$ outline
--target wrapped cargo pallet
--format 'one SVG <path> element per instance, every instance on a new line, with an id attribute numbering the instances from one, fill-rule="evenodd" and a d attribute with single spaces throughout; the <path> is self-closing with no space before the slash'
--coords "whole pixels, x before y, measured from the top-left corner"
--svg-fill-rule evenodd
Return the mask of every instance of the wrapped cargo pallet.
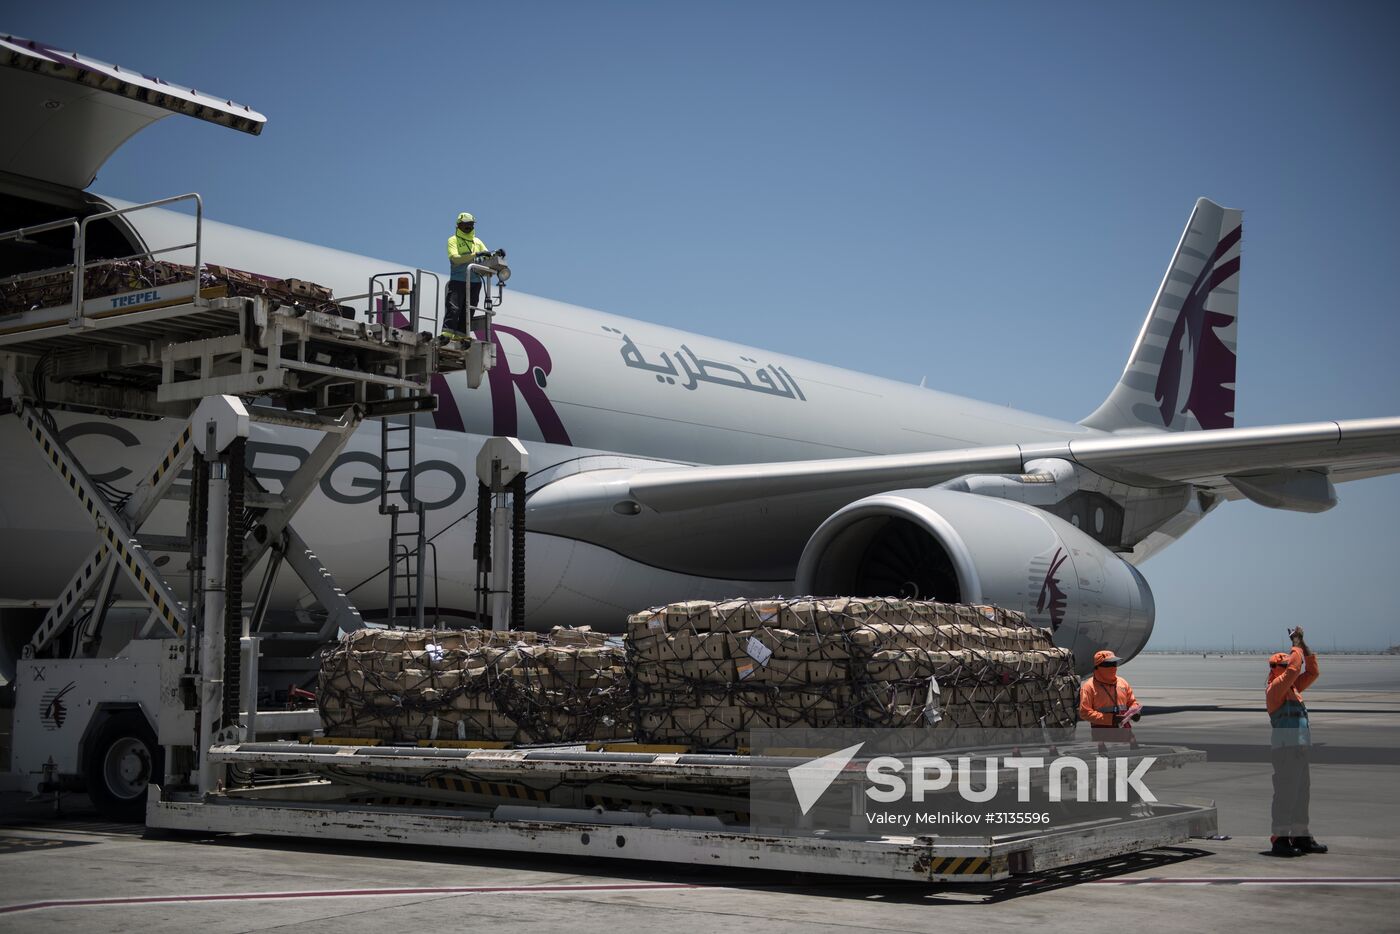
<path id="1" fill-rule="evenodd" d="M 249 297 L 261 295 L 276 303 L 330 313 L 340 313 L 329 288 L 300 279 L 281 279 L 205 263 L 200 272 L 200 289 L 221 288 L 224 295 Z M 195 278 L 194 267 L 173 262 L 144 259 L 126 259 L 99 263 L 84 271 L 83 296 L 90 299 L 189 281 Z M 0 313 L 64 306 L 72 301 L 73 277 L 67 270 L 17 281 L 0 282 Z"/>
<path id="2" fill-rule="evenodd" d="M 560 742 L 627 737 L 631 732 L 630 693 L 620 644 L 592 631 L 557 629 L 548 636 L 526 632 L 363 629 L 351 634 L 322 657 L 318 696 L 323 728 L 328 736 L 411 743 L 420 740 L 487 740 L 518 744 Z"/>
<path id="3" fill-rule="evenodd" d="M 628 618 L 628 659 L 640 742 L 681 743 L 703 748 L 734 748 L 746 745 L 748 730 L 790 727 L 827 728 L 847 727 L 1006 728 L 1073 725 L 1078 687 L 1069 651 L 1052 646 L 1047 631 L 1027 625 L 1023 615 L 998 608 L 888 599 L 803 599 L 762 601 L 695 601 L 654 608 Z"/>

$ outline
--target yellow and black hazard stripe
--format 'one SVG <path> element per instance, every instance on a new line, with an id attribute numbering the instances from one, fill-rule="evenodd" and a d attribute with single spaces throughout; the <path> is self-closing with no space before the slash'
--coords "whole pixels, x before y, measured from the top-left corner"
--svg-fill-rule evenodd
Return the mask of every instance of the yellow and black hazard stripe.
<path id="1" fill-rule="evenodd" d="M 169 628 L 178 635 L 183 634 L 183 626 L 175 609 L 156 586 L 153 577 L 149 575 L 130 547 L 118 537 L 111 527 L 107 526 L 101 532 L 112 547 L 139 588 Z"/>
<path id="2" fill-rule="evenodd" d="M 921 864 L 918 868 L 922 874 L 926 872 L 930 876 L 952 876 L 989 875 L 994 871 L 993 862 L 987 857 L 944 857 L 929 859 L 925 865 Z"/>
<path id="3" fill-rule="evenodd" d="M 192 427 L 187 423 L 184 429 L 171 448 L 167 450 L 160 463 L 152 473 L 149 483 L 152 487 L 157 486 L 165 474 L 179 459 L 181 455 L 192 439 Z"/>
<path id="4" fill-rule="evenodd" d="M 58 620 L 64 618 L 78 601 L 89 589 L 96 575 L 102 568 L 110 552 L 109 547 L 104 543 L 100 543 L 98 549 L 84 564 L 52 606 L 46 618 L 46 624 L 51 620 Z"/>
<path id="5" fill-rule="evenodd" d="M 539 802 L 548 801 L 548 795 L 543 791 L 519 784 L 487 782 L 460 779 L 455 777 L 436 777 L 427 782 L 429 787 L 465 794 Z"/>
<path id="6" fill-rule="evenodd" d="M 373 795 L 359 795 L 349 798 L 350 802 L 356 804 L 403 807 L 430 807 L 439 808 L 453 806 L 450 802 L 403 796 Z"/>
<path id="7" fill-rule="evenodd" d="M 32 407 L 25 405 L 22 415 L 24 423 L 54 468 L 66 483 L 93 520 L 106 544 L 110 546 L 157 613 L 170 629 L 178 635 L 183 633 L 183 625 L 176 607 L 155 584 L 153 574 L 147 572 L 145 562 L 138 561 L 131 543 L 112 528 L 111 521 L 98 506 L 96 495 L 89 492 L 77 473 L 68 466 L 58 446 L 52 442 Z"/>

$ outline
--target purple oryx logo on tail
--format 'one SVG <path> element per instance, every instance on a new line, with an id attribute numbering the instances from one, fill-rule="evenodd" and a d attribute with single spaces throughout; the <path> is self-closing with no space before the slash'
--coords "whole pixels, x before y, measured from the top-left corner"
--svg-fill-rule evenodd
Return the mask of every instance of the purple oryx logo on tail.
<path id="1" fill-rule="evenodd" d="M 1200 272 L 1185 299 L 1168 338 L 1155 386 L 1154 397 L 1159 404 L 1163 425 L 1170 428 L 1178 415 L 1190 411 L 1204 429 L 1233 427 L 1235 398 L 1236 356 L 1218 337 L 1215 329 L 1227 326 L 1234 320 L 1232 316 L 1206 310 L 1205 305 L 1212 292 L 1240 270 L 1239 256 L 1219 264 L 1220 258 L 1241 240 L 1242 227 L 1237 227 L 1222 238 Z"/>

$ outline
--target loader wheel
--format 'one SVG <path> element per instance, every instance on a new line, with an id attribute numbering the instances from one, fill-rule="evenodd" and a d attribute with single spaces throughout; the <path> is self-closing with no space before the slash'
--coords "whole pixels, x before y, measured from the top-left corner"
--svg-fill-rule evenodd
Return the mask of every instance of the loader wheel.
<path id="1" fill-rule="evenodd" d="M 163 775 L 163 753 L 145 717 L 138 711 L 128 710 L 112 715 L 98 730 L 87 750 L 84 763 L 84 776 L 88 793 L 95 807 L 109 820 L 140 823 L 144 820 L 148 786 L 153 782 L 159 783 Z"/>

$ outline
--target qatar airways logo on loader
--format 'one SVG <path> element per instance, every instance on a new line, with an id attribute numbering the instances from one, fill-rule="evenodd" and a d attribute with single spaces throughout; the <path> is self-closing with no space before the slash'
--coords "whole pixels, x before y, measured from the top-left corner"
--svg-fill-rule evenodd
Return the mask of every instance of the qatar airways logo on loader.
<path id="1" fill-rule="evenodd" d="M 854 778 L 861 796 L 878 805 L 923 804 L 939 795 L 952 793 L 967 804 L 986 805 L 1014 787 L 1016 804 L 1028 804 L 1041 796 L 1049 802 L 1111 803 L 1154 802 L 1158 800 L 1143 779 L 1157 759 L 1151 755 L 1135 759 L 1098 756 L 1092 762 L 1077 756 L 951 754 L 947 756 L 875 756 L 853 767 L 851 763 L 866 744 L 861 742 L 787 770 L 802 815 L 807 816 L 839 778 Z M 956 814 L 866 813 L 866 819 L 872 824 L 963 823 L 977 824 L 994 816 L 963 812 Z"/>

